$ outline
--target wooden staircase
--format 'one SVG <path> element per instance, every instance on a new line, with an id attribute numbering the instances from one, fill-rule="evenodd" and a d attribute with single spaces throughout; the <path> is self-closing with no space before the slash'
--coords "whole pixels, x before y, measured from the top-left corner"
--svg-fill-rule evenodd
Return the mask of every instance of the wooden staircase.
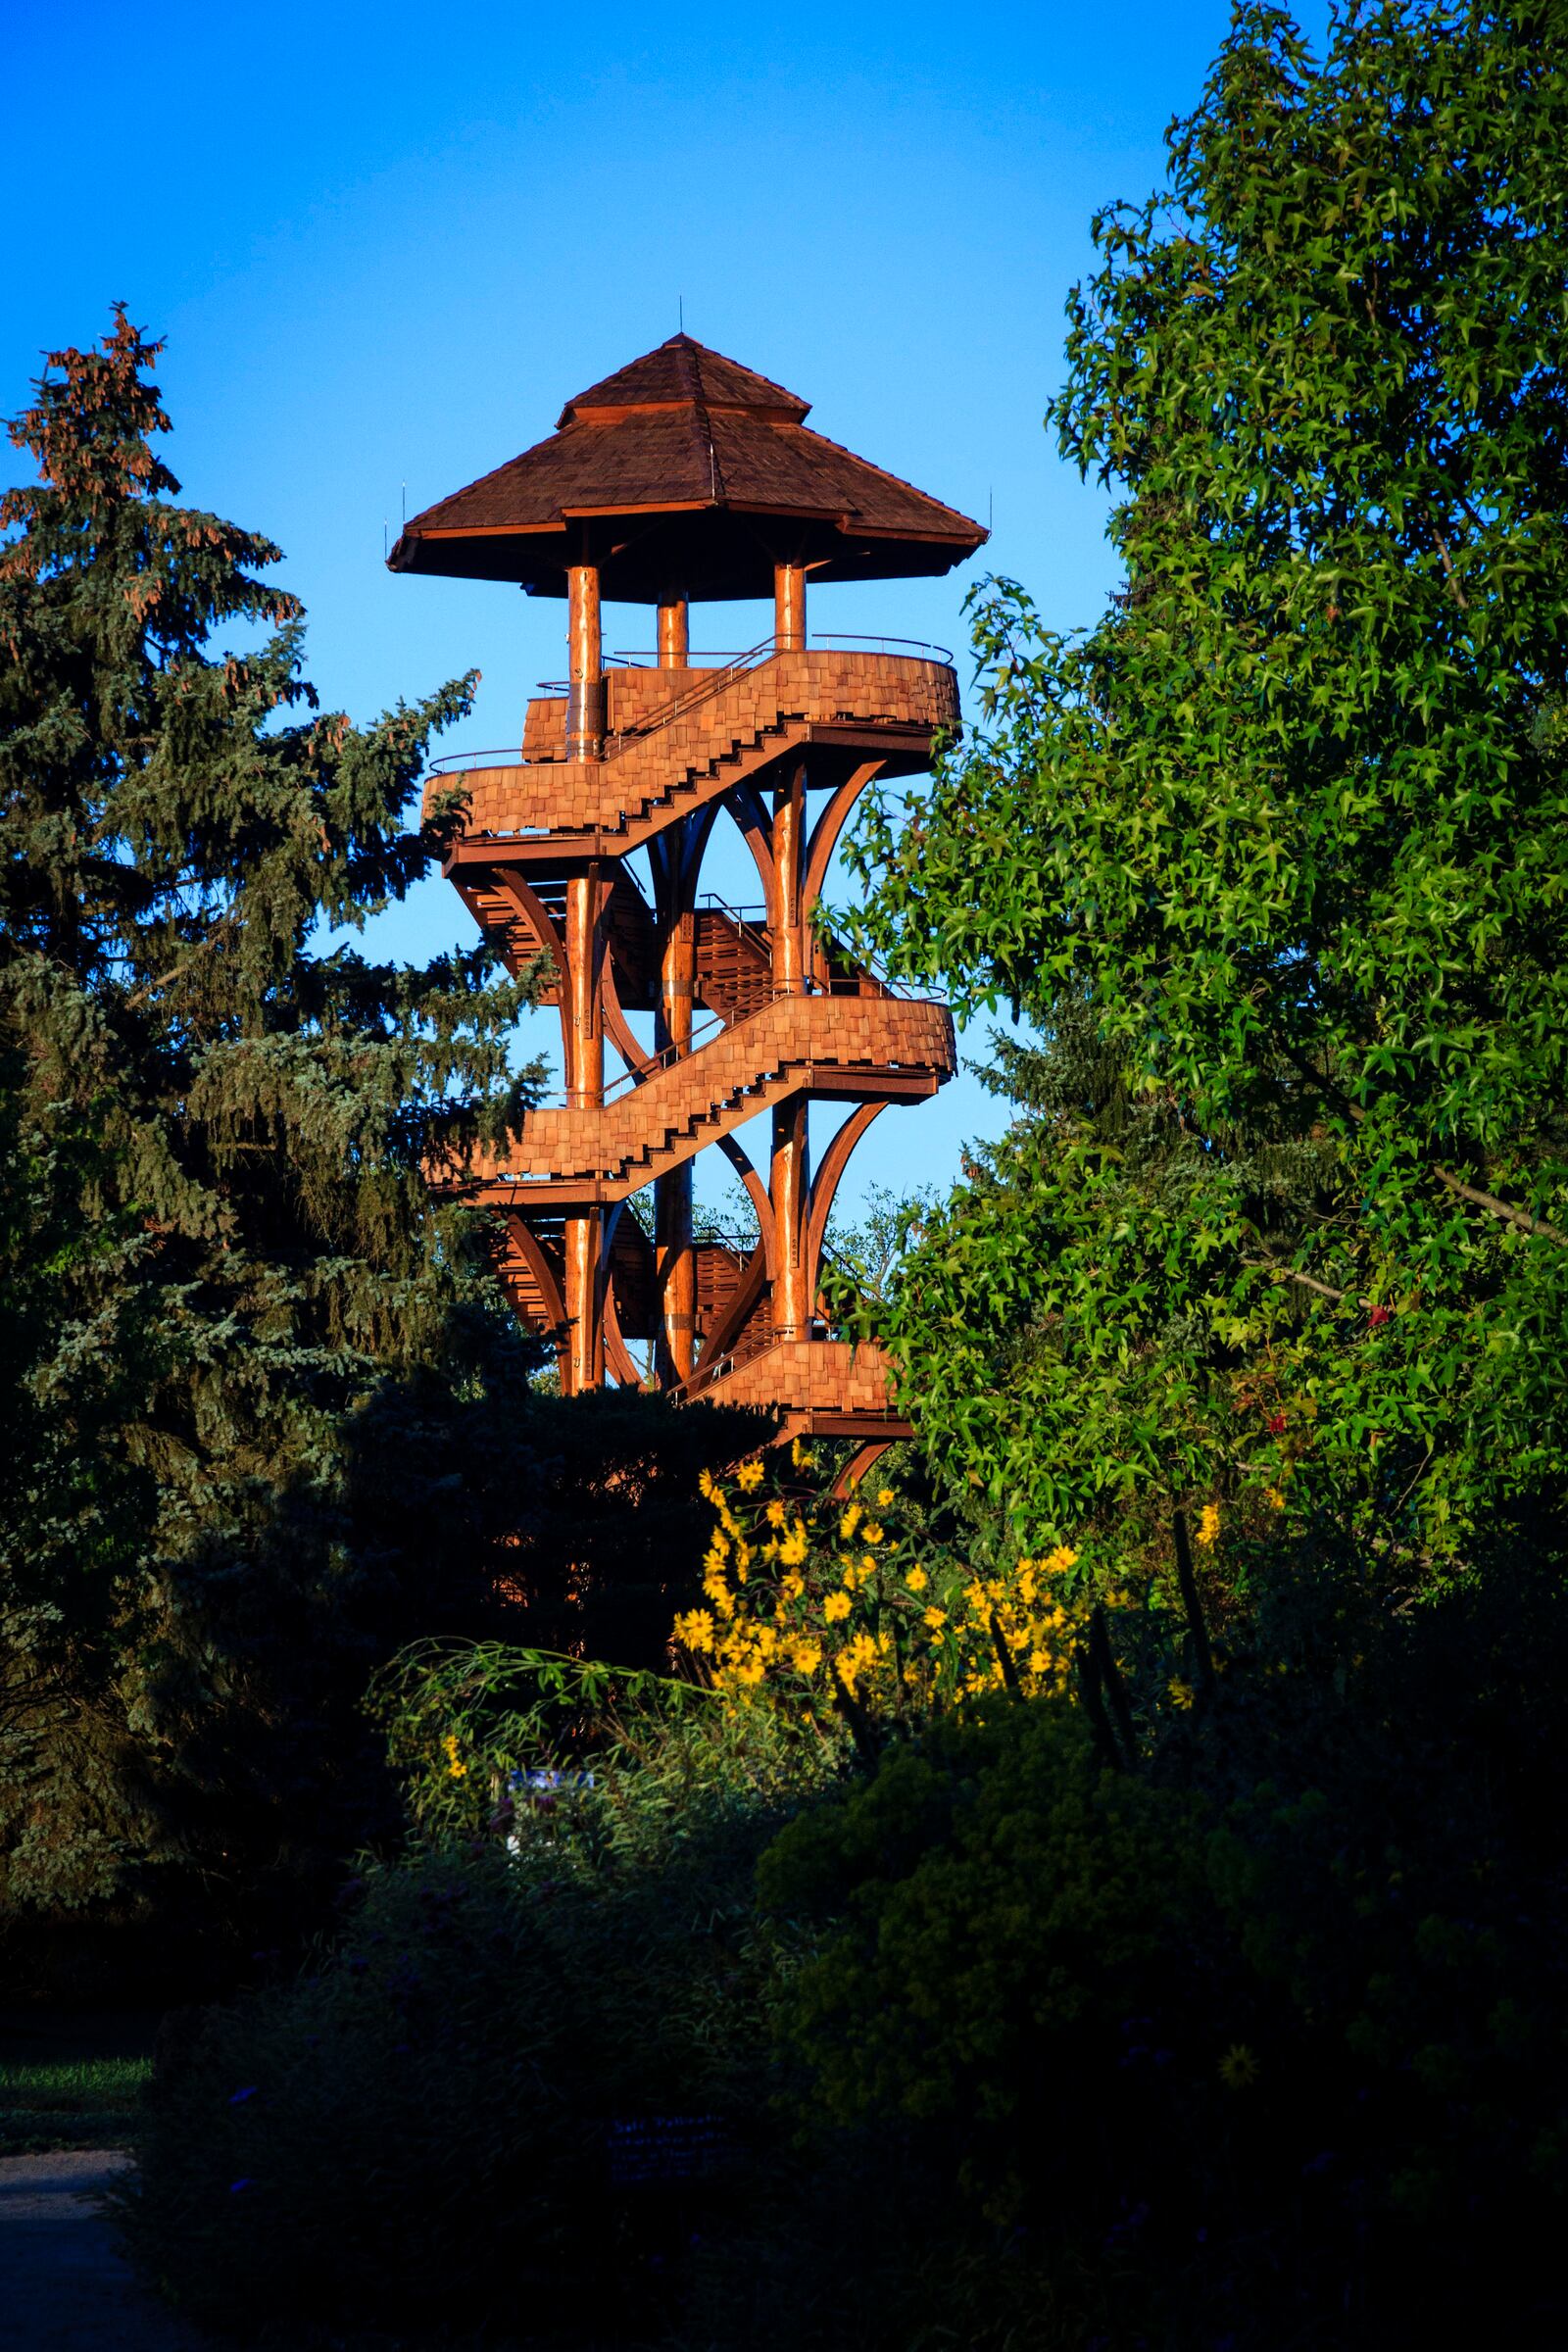
<path id="1" fill-rule="evenodd" d="M 431 1170 L 436 1182 L 486 1203 L 512 1205 L 525 1190 L 532 1200 L 600 1204 L 619 1200 L 797 1091 L 842 1102 L 919 1100 L 935 1093 L 956 1066 L 953 1020 L 944 1005 L 884 993 L 842 998 L 821 993 L 773 998 L 684 1055 L 654 1065 L 651 1074 L 593 1108 L 542 1108 L 526 1113 L 513 1146 L 476 1152 L 467 1161 Z"/>
<path id="2" fill-rule="evenodd" d="M 486 854 L 484 846 L 506 838 L 515 857 L 530 860 L 570 853 L 624 856 L 693 811 L 762 776 L 781 760 L 817 748 L 882 757 L 887 772 L 917 772 L 928 763 L 932 734 L 958 728 L 956 682 L 948 664 L 891 656 L 802 651 L 782 654 L 732 680 L 699 707 L 626 742 L 617 755 L 596 761 L 525 760 L 518 755 L 448 772 L 439 765 L 425 786 L 425 813 L 457 784 L 469 798 L 465 837 L 454 855 L 458 865 Z"/>
<path id="3" fill-rule="evenodd" d="M 431 781 L 426 806 L 458 781 L 468 795 L 465 830 L 449 852 L 448 873 L 514 974 L 546 960 L 542 1001 L 560 1005 L 570 1075 L 572 1037 L 610 1038 L 632 1067 L 605 1088 L 602 1042 L 571 1102 L 530 1109 L 508 1145 L 431 1169 L 433 1182 L 498 1213 L 498 1272 L 519 1319 L 559 1348 L 564 1386 L 649 1376 L 626 1348 L 647 1346 L 658 1378 L 682 1396 L 776 1404 L 790 1429 L 860 1434 L 875 1445 L 902 1427 L 888 1402 L 886 1367 L 872 1349 L 854 1354 L 832 1339 L 813 1301 L 828 1206 L 850 1148 L 879 1105 L 931 1096 L 956 1067 L 953 1021 L 941 1004 L 904 998 L 809 933 L 809 906 L 827 852 L 810 863 L 806 792 L 830 794 L 828 842 L 869 777 L 914 772 L 928 764 L 933 733 L 956 728 L 956 682 L 943 662 L 821 650 L 787 652 L 660 706 L 653 678 L 615 674 L 635 720 L 600 759 L 565 759 L 561 706 L 530 704 L 524 758 L 496 759 Z M 772 1112 L 771 1176 L 748 1175 L 765 1237 L 753 1246 L 711 1235 L 655 1242 L 631 1199 L 654 1188 L 660 1219 L 691 1192 L 682 1170 L 714 1142 L 747 1169 L 736 1131 Z M 695 897 L 696 866 L 713 804 L 727 802 L 753 841 L 773 907 L 793 906 L 787 925 Z M 809 1173 L 805 1106 L 809 1100 L 856 1106 L 816 1184 Z M 654 1010 L 680 1044 L 647 1056 L 622 1016 Z M 661 900 L 651 906 L 625 859 L 691 819 L 693 829 L 649 852 Z M 569 944 L 589 924 L 594 956 L 573 973 Z M 677 1312 L 665 1288 L 683 1262 L 687 1286 Z M 670 874 L 687 894 L 675 932 Z M 781 1321 L 781 1267 L 792 1285 Z M 796 833 L 777 833 L 792 805 Z M 799 1179 L 779 1176 L 793 1152 Z"/>

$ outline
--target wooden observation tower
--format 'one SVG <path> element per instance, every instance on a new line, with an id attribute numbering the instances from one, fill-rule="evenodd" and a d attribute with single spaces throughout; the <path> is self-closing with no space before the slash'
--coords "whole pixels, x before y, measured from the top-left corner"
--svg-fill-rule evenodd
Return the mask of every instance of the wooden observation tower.
<path id="1" fill-rule="evenodd" d="M 923 771 L 937 731 L 957 729 L 956 678 L 946 656 L 878 639 L 807 638 L 807 583 L 944 573 L 982 544 L 980 526 L 805 427 L 808 403 L 681 334 L 567 403 L 555 435 L 407 522 L 389 561 L 394 571 L 506 581 L 566 602 L 569 680 L 528 704 L 520 748 L 439 762 L 427 798 L 462 782 L 470 800 L 448 874 L 514 970 L 548 950 L 564 1034 L 564 1102 L 531 1111 L 510 1150 L 464 1172 L 465 1189 L 507 1212 L 507 1287 L 520 1316 L 556 1344 L 565 1392 L 642 1379 L 626 1343 L 651 1341 L 657 1383 L 681 1395 L 783 1407 L 787 1428 L 881 1443 L 902 1434 L 879 1352 L 833 1339 L 818 1309 L 827 1210 L 852 1150 L 884 1105 L 932 1095 L 956 1066 L 952 1020 L 943 1004 L 907 997 L 822 947 L 810 921 L 835 843 L 859 794 L 875 779 Z M 755 1248 L 694 1237 L 692 1160 L 710 1144 L 728 1154 L 754 1204 L 761 1237 Z M 690 653 L 689 604 L 772 595 L 775 626 L 761 645 L 705 665 Z M 699 891 L 704 855 L 719 812 L 729 812 L 756 860 L 761 909 L 734 910 Z M 601 600 L 657 607 L 657 652 L 605 662 Z M 808 1103 L 851 1105 L 813 1173 L 808 1148 Z M 756 1168 L 733 1132 L 764 1110 L 772 1114 L 769 1165 Z M 626 1203 L 651 1185 L 653 1238 Z M 634 1013 L 653 1014 L 651 1048 L 633 1033 Z M 624 1066 L 607 1084 L 607 1044 Z"/>

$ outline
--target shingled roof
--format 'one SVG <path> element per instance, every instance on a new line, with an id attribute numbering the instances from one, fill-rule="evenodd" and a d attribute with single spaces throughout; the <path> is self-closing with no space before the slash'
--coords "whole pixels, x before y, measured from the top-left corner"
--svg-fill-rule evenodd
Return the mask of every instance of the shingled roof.
<path id="1" fill-rule="evenodd" d="M 943 573 L 982 545 L 987 534 L 976 522 L 806 427 L 808 402 L 682 333 L 566 402 L 556 434 L 408 521 L 388 561 L 394 570 L 516 581 L 534 594 L 564 595 L 567 564 L 595 561 L 608 598 L 651 603 L 681 592 L 699 601 L 770 595 L 775 562 L 804 562 L 818 580 Z"/>

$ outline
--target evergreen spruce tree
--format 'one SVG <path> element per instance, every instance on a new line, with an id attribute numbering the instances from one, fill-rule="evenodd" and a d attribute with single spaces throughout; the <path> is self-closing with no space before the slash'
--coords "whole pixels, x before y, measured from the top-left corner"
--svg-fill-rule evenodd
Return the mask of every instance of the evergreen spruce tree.
<path id="1" fill-rule="evenodd" d="M 56 352 L 11 437 L 33 456 L 37 479 L 5 496 L 0 553 L 0 1384 L 7 1430 L 0 1480 L 0 1900 L 11 1914 L 144 1902 L 158 1865 L 213 1901 L 268 1867 L 352 1846 L 365 1828 L 353 1698 L 385 1640 L 438 1629 L 427 1603 L 497 1538 L 485 1494 L 525 1485 L 527 1356 L 491 1285 L 481 1218 L 432 1200 L 422 1174 L 432 1150 L 506 1129 L 535 1079 L 508 1067 L 509 1036 L 534 986 L 494 975 L 485 948 L 409 970 L 322 941 L 361 926 L 427 871 L 456 816 L 407 829 L 429 734 L 469 708 L 470 679 L 363 729 L 320 710 L 301 674 L 301 608 L 260 576 L 278 557 L 267 540 L 177 503 L 178 485 L 151 445 L 169 427 L 151 379 L 156 354 L 121 310 L 99 350 Z"/>

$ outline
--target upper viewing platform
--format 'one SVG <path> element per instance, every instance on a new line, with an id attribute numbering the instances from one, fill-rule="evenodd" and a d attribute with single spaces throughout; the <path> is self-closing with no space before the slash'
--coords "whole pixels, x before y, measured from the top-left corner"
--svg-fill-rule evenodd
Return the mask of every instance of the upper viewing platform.
<path id="1" fill-rule="evenodd" d="M 674 593 L 699 603 L 770 596 L 776 563 L 798 564 L 817 582 L 943 574 L 977 550 L 988 535 L 978 523 L 808 428 L 808 402 L 681 333 L 566 403 L 555 434 L 407 521 L 388 561 L 395 571 L 515 582 L 534 595 L 564 596 L 569 566 L 592 562 L 605 600 L 663 603 Z"/>
<path id="2" fill-rule="evenodd" d="M 424 791 L 426 813 L 457 783 L 468 794 L 467 840 L 532 835 L 544 842 L 594 833 L 606 849 L 621 855 L 669 823 L 806 746 L 879 759 L 884 774 L 922 772 L 935 735 L 956 731 L 959 715 L 956 674 L 938 648 L 904 654 L 882 649 L 887 641 L 834 642 L 779 652 L 772 642 L 713 668 L 612 668 L 604 674 L 604 732 L 598 759 L 568 758 L 568 695 L 565 689 L 530 701 L 520 750 L 456 754 L 435 761 Z"/>

